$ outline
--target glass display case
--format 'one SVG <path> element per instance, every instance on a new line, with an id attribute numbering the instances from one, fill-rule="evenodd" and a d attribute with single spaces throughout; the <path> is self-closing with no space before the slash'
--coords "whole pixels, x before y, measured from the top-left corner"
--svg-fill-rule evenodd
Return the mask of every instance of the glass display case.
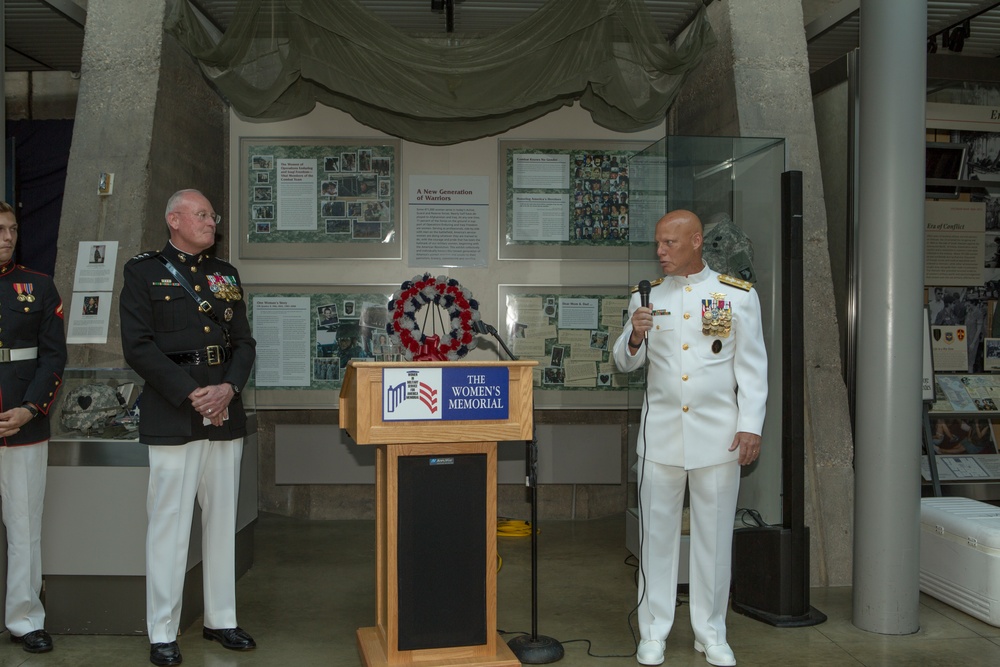
<path id="1" fill-rule="evenodd" d="M 763 438 L 776 453 L 781 451 L 782 422 L 781 297 L 781 175 L 785 170 L 785 140 L 774 138 L 666 136 L 629 159 L 631 182 L 630 210 L 629 281 L 633 286 L 643 279 L 652 281 L 662 276 L 654 241 L 656 223 L 667 211 L 685 208 L 697 214 L 705 227 L 703 257 L 712 269 L 753 282 L 761 303 L 765 341 L 768 352 L 768 402 Z M 767 521 L 781 520 L 781 466 L 780 455 L 753 464 L 753 475 L 741 483 L 740 506 L 757 507 Z M 637 461 L 635 450 L 644 395 L 644 378 L 639 376 L 629 391 L 629 468 Z M 634 554 L 638 544 L 638 523 L 634 507 L 628 513 L 627 545 Z"/>
<path id="2" fill-rule="evenodd" d="M 131 368 L 68 368 L 64 373 L 63 384 L 50 411 L 51 442 L 76 440 L 99 441 L 137 441 L 139 413 L 141 402 L 142 379 Z M 253 411 L 255 394 L 252 385 L 241 392 L 241 398 L 248 413 Z"/>

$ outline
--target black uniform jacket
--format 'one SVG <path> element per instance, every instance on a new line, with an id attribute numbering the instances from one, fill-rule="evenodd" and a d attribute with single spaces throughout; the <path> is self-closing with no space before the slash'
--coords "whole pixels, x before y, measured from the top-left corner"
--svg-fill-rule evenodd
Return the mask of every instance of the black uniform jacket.
<path id="1" fill-rule="evenodd" d="M 229 419 L 221 426 L 204 425 L 202 416 L 193 408 L 187 396 L 199 387 L 230 382 L 242 388 L 246 385 L 255 357 L 255 341 L 252 337 L 237 271 L 230 263 L 208 255 L 189 255 L 168 244 L 161 253 L 152 252 L 139 255 L 126 262 L 120 302 L 121 332 L 124 358 L 145 382 L 139 405 L 140 417 L 140 442 L 151 445 L 175 445 L 201 439 L 228 440 L 246 436 L 246 417 L 240 394 L 235 396 L 229 406 Z M 218 365 L 181 365 L 167 354 L 199 351 L 204 357 L 206 347 L 227 345 L 223 327 L 228 330 L 232 358 Z M 218 322 L 199 310 L 198 304 L 158 258 L 162 253 L 209 305 Z"/>
<path id="2" fill-rule="evenodd" d="M 51 277 L 15 264 L 12 260 L 0 268 L 0 348 L 12 350 L 37 347 L 37 358 L 0 363 L 0 411 L 6 411 L 22 405 L 26 401 L 34 404 L 42 414 L 28 422 L 15 435 L 0 439 L 2 446 L 34 444 L 48 439 L 50 434 L 48 414 L 62 382 L 62 377 L 67 358 L 62 302 Z"/>

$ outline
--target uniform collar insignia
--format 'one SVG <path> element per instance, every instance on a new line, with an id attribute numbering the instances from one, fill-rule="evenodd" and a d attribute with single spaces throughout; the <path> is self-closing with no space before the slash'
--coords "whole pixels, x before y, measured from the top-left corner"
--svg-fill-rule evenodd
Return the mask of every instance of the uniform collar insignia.
<path id="1" fill-rule="evenodd" d="M 0 268 L 0 275 L 4 275 L 8 273 L 14 269 L 16 265 L 13 258 L 5 264 Z"/>
<path id="2" fill-rule="evenodd" d="M 169 244 L 170 255 L 175 256 L 178 262 L 182 264 L 188 264 L 197 265 L 201 264 L 203 260 L 207 259 L 208 255 L 203 253 L 195 254 L 187 253 L 179 249 L 171 243 Z"/>

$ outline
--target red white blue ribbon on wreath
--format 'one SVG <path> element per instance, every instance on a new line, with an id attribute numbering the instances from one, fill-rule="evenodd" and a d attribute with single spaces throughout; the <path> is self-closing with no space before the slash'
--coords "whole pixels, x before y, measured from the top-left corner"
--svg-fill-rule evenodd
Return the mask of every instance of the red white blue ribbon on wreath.
<path id="1" fill-rule="evenodd" d="M 480 320 L 477 301 L 473 299 L 470 291 L 462 287 L 456 280 L 443 276 L 434 277 L 428 273 L 403 282 L 388 304 L 390 320 L 387 326 L 387 332 L 394 343 L 399 345 L 405 359 L 409 361 L 455 361 L 465 356 L 478 343 L 473 331 L 473 322 Z M 432 304 L 441 308 L 448 313 L 451 328 L 450 332 L 446 332 L 444 340 L 437 334 L 428 335 L 422 331 L 416 321 L 416 313 L 425 306 Z"/>

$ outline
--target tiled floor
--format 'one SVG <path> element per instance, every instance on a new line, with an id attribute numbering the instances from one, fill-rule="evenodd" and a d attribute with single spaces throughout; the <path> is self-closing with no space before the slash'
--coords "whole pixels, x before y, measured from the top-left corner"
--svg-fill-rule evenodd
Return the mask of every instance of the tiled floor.
<path id="1" fill-rule="evenodd" d="M 374 625 L 374 524 L 367 521 L 304 521 L 263 514 L 256 527 L 256 564 L 238 585 L 240 624 L 255 636 L 260 648 L 248 653 L 231 652 L 201 638 L 199 621 L 179 639 L 185 665 L 299 667 L 361 665 L 354 638 L 357 627 Z M 729 613 L 729 638 L 740 666 L 960 666 L 1000 665 L 1000 629 L 987 625 L 927 596 L 921 596 L 921 631 L 910 636 L 882 636 L 861 631 L 851 624 L 851 590 L 847 588 L 813 589 L 811 604 L 829 617 L 824 624 L 803 628 L 776 628 L 733 613 Z M 627 619 L 635 601 L 635 570 L 624 547 L 624 519 L 616 517 L 602 520 L 541 522 L 539 541 L 539 633 L 558 639 L 565 646 L 565 657 L 557 663 L 566 667 L 635 665 L 634 644 Z M 36 657 L 5 641 L 0 644 L 0 666 L 27 665 L 112 667 L 149 664 L 146 637 L 90 636 L 55 636 L 56 650 Z M 498 579 L 498 624 L 505 633 L 530 632 L 530 539 L 502 536 L 498 549 L 503 560 Z M 696 652 L 684 605 L 668 643 L 665 666 L 706 666 L 707 662 Z"/>

